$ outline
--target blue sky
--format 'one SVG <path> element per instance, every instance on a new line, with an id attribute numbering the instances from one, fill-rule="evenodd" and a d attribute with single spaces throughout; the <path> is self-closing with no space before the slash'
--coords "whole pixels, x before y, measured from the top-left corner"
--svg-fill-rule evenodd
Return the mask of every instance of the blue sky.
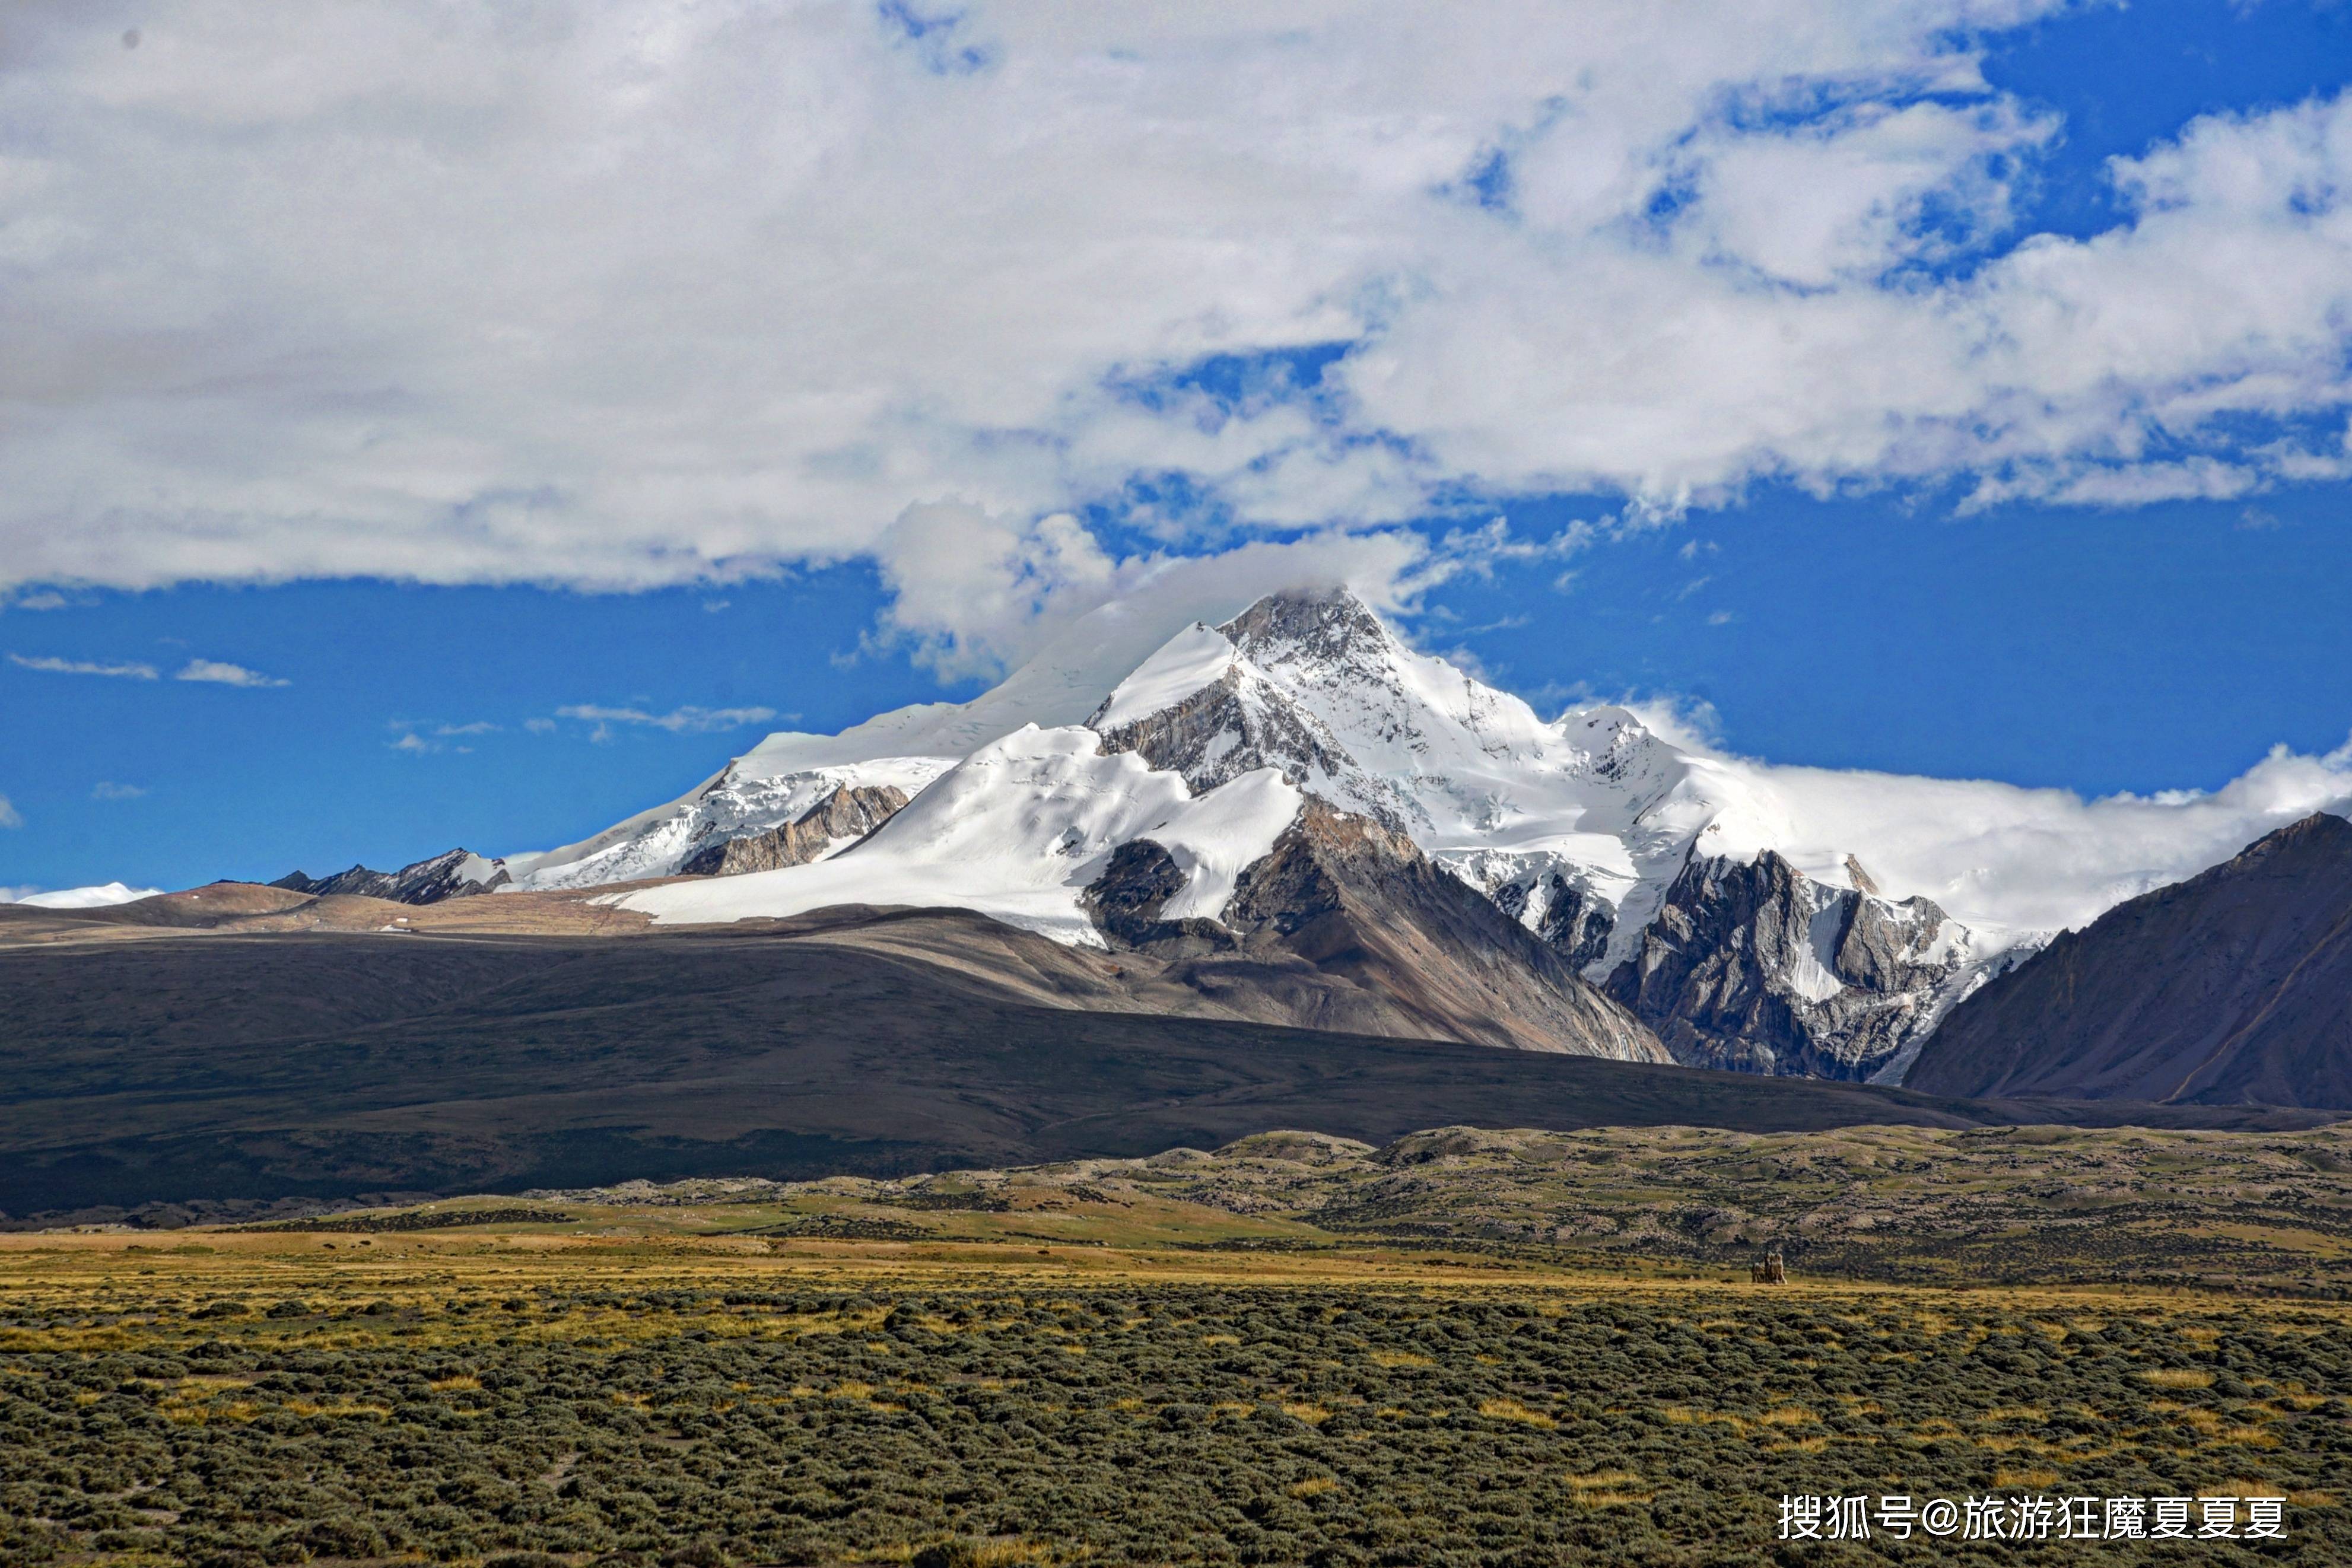
<path id="1" fill-rule="evenodd" d="M 1702 706 L 1722 745 L 1776 760 L 1999 779 L 2095 792 L 2219 786 L 2273 747 L 2331 751 L 2352 727 L 2352 449 L 2347 443 L 2352 6 L 2287 0 L 2062 6 L 2020 28 L 1977 32 L 1965 6 L 1800 7 L 1820 36 L 1739 8 L 1710 41 L 1677 44 L 1628 12 L 1569 48 L 1541 6 L 1482 10 L 1465 42 L 1324 16 L 1072 42 L 1020 8 L 976 6 L 944 37 L 885 7 L 841 36 L 769 38 L 755 7 L 623 63 L 674 94 L 657 116 L 610 85 L 644 18 L 618 3 L 549 39 L 443 37 L 427 9 L 388 2 L 261 34 L 219 5 L 35 7 L 31 41 L 0 64 L 0 458 L 17 480 L 0 511 L 0 887 L 191 883 L 558 843 L 684 790 L 770 727 L 836 728 L 898 703 L 970 695 L 1071 618 L 1177 559 L 1272 541 L 1363 556 L 1424 647 L 1460 653 L 1544 709 L 1627 694 Z M 814 54 L 817 78 L 860 84 L 810 124 L 877 115 L 831 167 L 795 156 L 794 96 L 758 71 Z M 354 187 L 304 151 L 387 136 L 434 177 Z M 484 50 L 537 50 L 562 94 L 516 104 L 476 77 Z M 1370 64 L 1400 72 L 1393 100 L 1347 102 Z M 174 678 L 197 660 L 253 672 L 247 684 Z M 1030 130 L 1017 159 L 987 142 L 1008 120 Z M 367 66 L 395 47 L 411 74 L 386 87 Z M 618 170 L 572 166 L 587 131 Z M 635 159 L 674 172 L 647 206 Z"/>

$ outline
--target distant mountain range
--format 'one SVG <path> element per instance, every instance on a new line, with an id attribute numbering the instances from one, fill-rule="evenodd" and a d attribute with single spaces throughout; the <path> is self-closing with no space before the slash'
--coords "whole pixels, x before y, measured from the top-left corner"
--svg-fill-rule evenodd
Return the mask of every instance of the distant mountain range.
<path id="1" fill-rule="evenodd" d="M 1113 606 L 974 702 L 902 708 L 836 735 L 775 734 L 687 795 L 562 849 L 494 859 L 458 850 L 398 870 L 281 879 L 289 893 L 423 905 L 494 893 L 485 915 L 560 894 L 659 928 L 782 920 L 842 905 L 961 908 L 1071 947 L 1132 956 L 1155 986 L 1277 1022 L 1616 1058 L 1984 1092 L 2352 1105 L 2345 1033 L 2344 872 L 2336 847 L 2352 779 L 2331 772 L 2252 802 L 2197 796 L 2085 803 L 2053 790 L 1765 765 L 1723 755 L 1626 707 L 1601 705 L 1543 722 L 1523 701 L 1403 643 L 1368 605 L 1341 591 L 1270 595 L 1221 623 L 1155 627 Z M 2231 861 L 2248 832 L 2305 818 Z"/>

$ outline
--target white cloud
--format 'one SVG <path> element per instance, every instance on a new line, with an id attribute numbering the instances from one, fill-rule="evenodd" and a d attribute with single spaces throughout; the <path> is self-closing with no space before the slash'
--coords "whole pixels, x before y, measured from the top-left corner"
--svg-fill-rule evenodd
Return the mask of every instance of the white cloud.
<path id="1" fill-rule="evenodd" d="M 101 780 L 94 786 L 91 792 L 91 799 L 100 800 L 125 800 L 142 798 L 149 792 L 144 787 Z"/>
<path id="2" fill-rule="evenodd" d="M 248 688 L 283 687 L 291 684 L 286 679 L 272 677 L 234 664 L 204 659 L 194 659 L 173 677 L 178 681 L 218 684 Z"/>
<path id="3" fill-rule="evenodd" d="M 12 829 L 23 826 L 23 819 L 6 796 L 0 794 L 0 829 Z"/>
<path id="4" fill-rule="evenodd" d="M 1145 639 L 1100 653 L 1110 664 L 1125 659 L 1114 680 L 1150 653 L 1173 627 L 1195 619 L 1224 621 L 1269 591 L 1346 586 L 1376 608 L 1408 610 L 1423 591 L 1507 548 L 1490 527 L 1433 544 L 1414 531 L 1324 529 L 1286 540 L 1255 540 L 1202 557 L 1144 551 L 1114 559 L 1077 534 L 1071 548 L 1025 548 L 1035 536 L 973 508 L 925 507 L 910 533 L 886 540 L 886 570 L 899 596 L 884 615 L 885 641 L 893 635 L 912 642 L 917 657 L 945 674 L 985 674 L 1023 664 L 1099 608 Z M 1087 636 L 1103 635 L 1103 627 L 1089 622 Z"/>
<path id="5" fill-rule="evenodd" d="M 2066 790 L 1772 765 L 1716 753 L 1724 773 L 1753 791 L 1754 809 L 1726 818 L 1719 841 L 1728 853 L 1769 841 L 1801 866 L 1827 876 L 1847 852 L 1855 852 L 1891 895 L 1925 894 L 1966 923 L 2036 929 L 2077 927 L 2117 902 L 2168 884 L 2229 858 L 2259 837 L 2315 812 L 2352 810 L 2352 741 L 2325 756 L 2302 755 L 2280 747 L 2221 789 L 2086 799 Z M 1776 824 L 1801 824 L 1794 834 L 1771 841 Z"/>
<path id="6" fill-rule="evenodd" d="M 163 890 L 155 888 L 135 888 L 120 882 L 91 886 L 41 892 L 26 889 L 17 890 L 19 895 L 14 902 L 51 909 L 88 909 L 110 906 L 159 895 Z"/>
<path id="7" fill-rule="evenodd" d="M 39 893 L 42 889 L 37 884 L 22 884 L 18 885 L 0 885 L 0 904 L 20 903 L 23 898 Z"/>
<path id="8" fill-rule="evenodd" d="M 463 745 L 451 746 L 446 743 L 498 732 L 501 727 L 489 721 L 474 721 L 461 724 L 428 723 L 412 719 L 391 720 L 387 727 L 398 733 L 397 738 L 388 744 L 391 749 L 414 756 L 453 750 L 459 755 L 470 755 L 473 747 Z M 552 729 L 552 721 L 533 721 L 527 727 L 541 723 Z"/>
<path id="9" fill-rule="evenodd" d="M 1775 280 L 1811 288 L 1873 281 L 1891 267 L 1933 259 L 2010 227 L 2009 186 L 1993 172 L 1996 159 L 2012 158 L 2053 138 L 2057 124 L 2001 101 L 1958 107 L 1929 102 L 1895 106 L 1866 102 L 1783 131 L 1745 131 L 1718 124 L 1685 153 L 1697 192 L 1692 227 L 1720 257 Z M 1937 223 L 1926 225 L 1925 204 L 1936 201 Z"/>
<path id="10" fill-rule="evenodd" d="M 37 0 L 11 14 L 1 148 L 0 585 L 340 575 L 632 587 L 869 557 L 898 594 L 886 625 L 946 674 L 987 669 L 1181 553 L 1413 516 L 1438 497 L 1551 488 L 1622 492 L 1660 517 L 1770 476 L 1823 489 L 1961 476 L 1982 505 L 2021 497 L 2110 507 L 2352 471 L 2341 431 L 2352 330 L 2352 99 L 2209 119 L 2113 169 L 2125 216 L 2087 239 L 2015 234 L 2015 183 L 2063 127 L 1984 84 L 1978 51 L 2063 0 L 1693 0 L 1668 27 L 1637 0 L 1379 7 L 1297 0 L 1139 7 L 988 6 L 912 41 L 873 7 L 720 0 L 688 8 L 630 0 L 535 10 L 155 0 L 135 50 L 91 7 Z M 1323 343 L 1351 343 L 1311 406 L 1266 385 L 1222 399 L 1167 382 L 1168 366 Z M 1139 532 L 1099 538 L 1069 518 L 1108 503 Z M 2245 418 L 2284 420 L 2275 441 L 2242 443 Z"/>
<path id="11" fill-rule="evenodd" d="M 946 675 L 987 674 L 1011 659 L 1033 625 L 1065 622 L 1111 597 L 1134 564 L 1115 562 L 1075 518 L 1061 513 L 1027 522 L 962 503 L 938 502 L 908 507 L 877 541 L 877 553 L 894 597 L 886 622 L 919 640 L 919 656 Z"/>
<path id="12" fill-rule="evenodd" d="M 49 656 L 28 657 L 12 653 L 7 655 L 10 663 L 23 668 L 47 673 L 82 674 L 154 681 L 159 677 L 153 665 L 142 663 L 79 661 Z"/>
<path id="13" fill-rule="evenodd" d="M 656 727 L 673 733 L 712 733 L 766 722 L 778 716 L 775 709 L 764 706 L 746 706 L 713 709 L 686 705 L 663 715 L 635 707 L 615 707 L 593 705 L 574 705 L 558 708 L 558 716 L 593 723 L 593 739 L 609 739 L 612 725 Z"/>

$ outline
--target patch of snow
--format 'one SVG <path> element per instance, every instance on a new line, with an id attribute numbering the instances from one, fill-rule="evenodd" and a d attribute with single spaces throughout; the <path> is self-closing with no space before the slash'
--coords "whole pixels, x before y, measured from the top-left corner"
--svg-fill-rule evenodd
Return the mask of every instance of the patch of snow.
<path id="1" fill-rule="evenodd" d="M 1198 621 L 1166 643 L 1118 684 L 1088 722 L 1097 730 L 1109 732 L 1171 708 L 1217 683 L 1240 658 L 1229 639 Z"/>
<path id="2" fill-rule="evenodd" d="M 68 910 L 110 907 L 160 895 L 163 890 L 152 888 L 134 889 L 119 881 L 104 884 L 31 894 L 16 900 L 19 904 L 29 907 Z"/>
<path id="3" fill-rule="evenodd" d="M 488 883 L 502 870 L 506 869 L 504 862 L 468 851 L 455 871 L 455 880 L 478 884 Z"/>
<path id="4" fill-rule="evenodd" d="M 1177 773 L 1153 770 L 1132 753 L 1106 754 L 1089 728 L 1028 727 L 982 747 L 920 794 L 853 851 L 807 865 L 608 895 L 606 901 L 667 924 L 719 923 L 790 915 L 845 904 L 964 907 L 1074 946 L 1103 945 L 1078 899 L 1118 846 L 1140 838 L 1162 843 L 1189 878 L 1168 914 L 1214 918 L 1224 910 L 1241 870 L 1264 856 L 1298 812 L 1302 798 L 1277 772 L 1262 768 L 1196 799 Z"/>
<path id="5" fill-rule="evenodd" d="M 1970 930 L 1948 920 L 1927 953 L 1930 961 L 1959 960 L 1951 976 L 1933 995 L 1924 1014 L 1895 1052 L 1870 1076 L 1869 1082 L 1899 1086 L 1933 1033 L 1953 1009 L 1986 984 L 2026 960 L 2057 935 L 2050 931 L 2017 931 L 2000 928 Z"/>
<path id="6" fill-rule="evenodd" d="M 1846 911 L 1832 889 L 1815 883 L 1810 885 L 1817 904 L 1807 925 L 1807 940 L 1786 977 L 1792 990 L 1811 1002 L 1822 1003 L 1846 988 L 1835 971 L 1836 947 Z"/>

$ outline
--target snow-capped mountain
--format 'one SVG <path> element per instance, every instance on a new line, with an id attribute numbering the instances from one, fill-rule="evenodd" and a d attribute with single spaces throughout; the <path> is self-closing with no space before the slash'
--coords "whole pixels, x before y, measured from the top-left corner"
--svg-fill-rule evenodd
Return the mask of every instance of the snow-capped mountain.
<path id="1" fill-rule="evenodd" d="M 666 923 L 700 923 L 794 915 L 842 904 L 964 906 L 1065 942 L 1100 946 L 1103 939 L 1082 904 L 1082 894 L 1120 845 L 1147 839 L 1165 848 L 1184 875 L 1183 890 L 1164 913 L 1166 919 L 1218 918 L 1244 868 L 1265 856 L 1298 813 L 1302 797 L 1276 770 L 1262 769 L 1198 796 L 1177 773 L 1153 770 L 1136 756 L 1106 752 L 1087 728 L 1024 726 L 952 765 L 851 852 L 791 869 L 673 883 L 618 896 L 618 903 Z"/>
<path id="2" fill-rule="evenodd" d="M 791 915 L 837 904 L 961 905 L 1074 944 L 1118 944 L 1136 921 L 1104 888 L 1152 904 L 1151 931 L 1246 933 L 1251 871 L 1322 806 L 1365 820 L 1486 899 L 1555 958 L 1632 1011 L 1685 1062 L 1848 1077 L 1898 1076 L 1938 1019 L 1987 976 L 2122 899 L 2196 873 L 2275 824 L 2352 800 L 2352 757 L 2273 759 L 2221 792 L 2089 801 L 2055 790 L 1769 765 L 1723 755 L 1624 706 L 1601 706 L 1544 721 L 1524 702 L 1409 645 L 1349 593 L 1269 595 L 1222 623 L 1150 628 L 1119 605 L 1087 617 L 1043 656 L 973 703 L 903 708 L 834 736 L 773 735 L 690 794 L 572 846 L 502 862 L 517 889 L 589 887 L 710 870 L 763 869 L 612 895 L 664 924 Z"/>
<path id="3" fill-rule="evenodd" d="M 1769 847 L 1771 819 L 1793 814 L 1704 768 L 1622 708 L 1599 708 L 1545 724 L 1524 703 L 1403 643 L 1366 608 L 1346 596 L 1267 598 L 1221 628 L 1189 627 L 1115 690 L 1090 721 L 1111 748 L 1132 749 L 1207 789 L 1248 767 L 1277 768 L 1312 792 L 1410 834 L 1441 863 L 1483 892 L 1649 1025 L 1684 1062 L 1844 1077 L 1871 1076 L 1896 1061 L 2019 938 L 1974 932 L 1924 898 L 1880 898 L 1849 850 L 1829 882 L 1804 875 Z"/>

